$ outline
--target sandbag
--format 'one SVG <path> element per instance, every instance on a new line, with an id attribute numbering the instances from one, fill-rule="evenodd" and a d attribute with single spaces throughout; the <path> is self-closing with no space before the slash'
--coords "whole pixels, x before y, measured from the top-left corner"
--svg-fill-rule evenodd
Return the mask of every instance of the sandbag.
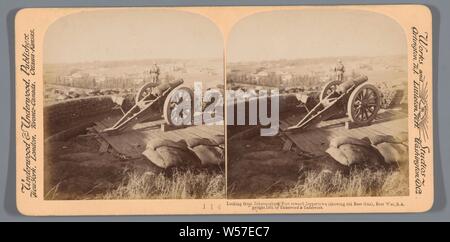
<path id="1" fill-rule="evenodd" d="M 369 137 L 369 139 L 372 145 L 378 145 L 378 144 L 387 142 L 388 143 L 401 143 L 401 141 L 393 136 L 391 135 L 374 135 L 376 136 Z"/>
<path id="2" fill-rule="evenodd" d="M 219 143 L 225 141 L 219 137 L 215 137 L 216 141 L 204 138 L 192 138 L 185 140 L 188 146 L 195 154 L 201 162 L 202 165 L 218 165 L 224 163 L 224 150 L 222 146 L 221 148 Z"/>
<path id="3" fill-rule="evenodd" d="M 181 149 L 187 149 L 186 144 L 187 143 L 181 142 L 176 142 L 171 140 L 156 138 L 154 139 L 152 139 L 148 144 L 148 148 L 150 148 L 154 150 L 158 149 L 160 147 L 164 146 Z"/>
<path id="4" fill-rule="evenodd" d="M 162 168 L 167 168 L 180 165 L 182 163 L 180 158 L 176 154 L 176 152 L 172 152 L 176 155 L 172 155 L 166 156 L 175 148 L 163 147 L 162 147 L 158 150 L 148 149 L 143 152 L 142 154 L 154 164 L 159 167 Z M 159 153 L 163 151 L 163 154 Z"/>
<path id="5" fill-rule="evenodd" d="M 408 133 L 406 132 L 401 132 L 397 134 L 396 137 L 399 141 L 403 143 L 404 142 L 408 142 Z"/>
<path id="6" fill-rule="evenodd" d="M 364 146 L 351 144 L 343 144 L 339 146 L 339 148 L 334 147 L 330 147 L 326 151 L 330 156 L 341 164 L 348 166 L 359 163 L 373 164 L 376 165 L 384 163 L 383 158 L 378 152 L 377 150 L 370 146 Z"/>
<path id="7" fill-rule="evenodd" d="M 150 142 L 148 147 L 142 154 L 147 158 L 154 164 L 162 168 L 167 168 L 175 166 L 198 165 L 199 162 L 196 156 L 193 155 L 182 142 L 176 142 L 169 140 L 155 139 Z"/>
<path id="8" fill-rule="evenodd" d="M 348 160 L 347 158 L 340 149 L 333 147 L 329 147 L 326 151 L 332 158 L 341 164 L 346 166 L 350 166 L 351 165 Z"/>
<path id="9" fill-rule="evenodd" d="M 394 163 L 401 163 L 408 162 L 408 150 L 407 143 L 405 144 L 403 143 L 408 141 L 408 136 L 406 132 L 402 132 L 395 136 L 387 135 L 379 135 L 373 136 L 369 138 L 372 144 L 379 152 L 383 157 L 385 162 L 389 164 Z"/>
<path id="10" fill-rule="evenodd" d="M 377 150 L 380 152 L 384 159 L 386 163 L 390 164 L 393 163 L 407 163 L 408 161 L 408 149 L 406 145 L 402 144 L 389 143 L 385 142 L 386 143 L 381 143 L 377 145 L 376 146 Z"/>
<path id="11" fill-rule="evenodd" d="M 368 141 L 346 136 L 340 136 L 333 138 L 330 142 L 330 146 L 335 148 L 339 148 L 341 145 L 345 144 L 349 144 L 358 145 L 366 147 L 370 147 L 370 143 Z"/>
<path id="12" fill-rule="evenodd" d="M 158 151 L 151 149 L 147 149 L 141 154 L 145 157 L 151 162 L 155 165 L 161 168 L 166 168 L 176 165 L 172 162 L 168 162 L 160 155 Z"/>
<path id="13" fill-rule="evenodd" d="M 350 144 L 343 144 L 339 148 L 347 158 L 348 162 L 350 165 L 358 163 L 365 163 L 376 164 L 380 163 L 379 156 L 375 153 L 373 148 Z"/>
<path id="14" fill-rule="evenodd" d="M 192 148 L 192 149 L 197 156 L 200 160 L 202 165 L 204 166 L 211 165 L 219 165 L 224 163 L 224 151 L 222 148 L 215 146 L 201 145 L 199 145 Z"/>
<path id="15" fill-rule="evenodd" d="M 186 142 L 189 147 L 189 148 L 193 148 L 200 145 L 212 146 L 216 146 L 217 144 L 215 142 L 205 138 L 189 138 L 191 139 L 187 139 Z"/>
<path id="16" fill-rule="evenodd" d="M 214 142 L 218 145 L 224 145 L 225 142 L 224 135 L 214 135 L 212 138 Z"/>

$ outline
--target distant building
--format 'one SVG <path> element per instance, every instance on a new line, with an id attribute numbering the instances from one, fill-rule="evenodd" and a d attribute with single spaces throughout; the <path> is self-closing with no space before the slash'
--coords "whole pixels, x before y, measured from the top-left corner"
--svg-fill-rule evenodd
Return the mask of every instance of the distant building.
<path id="1" fill-rule="evenodd" d="M 133 78 L 135 79 L 131 79 L 131 81 L 135 86 L 142 85 L 143 82 L 144 84 L 144 78 Z"/>
<path id="2" fill-rule="evenodd" d="M 269 75 L 269 74 L 266 70 L 262 70 L 264 71 L 261 71 L 255 74 L 255 75 L 257 78 L 268 77 Z"/>
<path id="3" fill-rule="evenodd" d="M 74 72 L 71 76 L 72 78 L 77 79 L 81 78 L 89 74 L 85 74 L 78 72 L 75 73 Z"/>
<path id="4" fill-rule="evenodd" d="M 106 77 L 104 76 L 97 76 L 96 75 L 95 80 L 97 83 L 102 83 L 106 82 Z"/>
<path id="5" fill-rule="evenodd" d="M 293 78 L 293 74 L 290 73 L 285 71 L 277 71 L 275 74 L 280 77 L 281 81 L 286 84 L 288 82 L 290 82 Z"/>
<path id="6" fill-rule="evenodd" d="M 285 83 L 292 81 L 293 77 L 293 75 L 289 73 L 285 73 L 287 74 L 282 74 L 281 77 L 282 82 Z"/>

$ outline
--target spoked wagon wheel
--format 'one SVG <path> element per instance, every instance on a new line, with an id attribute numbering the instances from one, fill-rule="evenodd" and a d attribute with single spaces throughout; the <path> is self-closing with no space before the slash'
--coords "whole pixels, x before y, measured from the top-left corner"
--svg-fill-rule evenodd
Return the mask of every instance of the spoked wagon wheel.
<path id="1" fill-rule="evenodd" d="M 320 94 L 320 101 L 322 101 L 324 99 L 336 90 L 337 86 L 342 83 L 339 81 L 330 81 L 324 86 Z"/>
<path id="2" fill-rule="evenodd" d="M 165 100 L 163 113 L 164 117 L 166 123 L 172 126 L 177 126 L 181 125 L 192 124 L 193 116 L 193 100 L 194 96 L 193 92 L 190 88 L 186 87 L 182 87 L 172 91 Z"/>
<path id="3" fill-rule="evenodd" d="M 136 104 L 138 102 L 142 99 L 148 95 L 152 93 L 153 89 L 159 84 L 153 83 L 146 83 L 140 88 L 136 94 L 135 99 Z"/>
<path id="4" fill-rule="evenodd" d="M 355 89 L 351 94 L 348 101 L 348 105 L 347 110 L 349 118 L 354 122 L 358 124 L 367 124 L 371 122 L 376 116 L 379 110 L 381 105 L 381 101 L 380 94 L 377 88 L 370 84 L 363 84 Z"/>

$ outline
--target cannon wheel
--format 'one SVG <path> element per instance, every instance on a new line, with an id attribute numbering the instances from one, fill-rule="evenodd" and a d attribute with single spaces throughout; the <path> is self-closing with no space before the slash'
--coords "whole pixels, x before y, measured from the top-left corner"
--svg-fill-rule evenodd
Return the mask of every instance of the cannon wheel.
<path id="1" fill-rule="evenodd" d="M 342 82 L 334 80 L 336 81 L 331 81 L 327 83 L 326 84 L 323 88 L 320 94 L 320 101 L 321 101 L 331 94 L 334 90 L 335 91 L 338 85 Z"/>
<path id="2" fill-rule="evenodd" d="M 185 118 L 189 117 L 192 124 L 193 116 L 193 109 L 192 111 L 193 106 L 194 96 L 193 92 L 190 88 L 186 87 L 181 87 L 174 90 L 169 94 L 164 103 L 163 115 L 166 123 L 172 126 L 178 126 L 182 124 Z M 189 109 L 183 109 L 183 113 L 179 116 L 172 117 L 172 112 L 179 104 L 189 97 L 191 102 Z"/>
<path id="3" fill-rule="evenodd" d="M 380 94 L 377 88 L 370 84 L 363 84 L 355 89 L 351 94 L 348 100 L 348 105 L 347 109 L 349 118 L 354 122 L 358 124 L 366 124 L 371 122 L 376 116 L 379 110 L 381 105 L 381 101 Z"/>
<path id="4" fill-rule="evenodd" d="M 143 98 L 152 92 L 155 87 L 159 85 L 158 84 L 149 82 L 151 83 L 147 83 L 140 87 L 137 93 L 136 92 L 135 101 L 136 103 L 140 101 Z"/>

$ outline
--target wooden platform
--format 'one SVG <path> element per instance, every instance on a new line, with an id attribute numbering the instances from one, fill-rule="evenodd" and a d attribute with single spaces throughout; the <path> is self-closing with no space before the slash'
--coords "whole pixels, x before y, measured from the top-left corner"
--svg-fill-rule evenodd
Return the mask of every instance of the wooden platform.
<path id="1" fill-rule="evenodd" d="M 368 126 L 350 129 L 345 129 L 345 121 L 349 121 L 347 117 L 325 121 L 323 121 L 316 127 L 312 127 L 305 131 L 295 131 L 285 134 L 297 147 L 306 152 L 316 155 L 322 155 L 329 146 L 329 143 L 332 138 L 339 136 L 348 136 L 358 138 L 362 138 L 375 135 L 395 135 L 401 132 L 407 132 L 407 114 L 402 110 L 380 110 L 375 120 Z M 298 123 L 304 115 L 294 115 L 284 120 L 281 125 L 284 128 Z"/>
<path id="2" fill-rule="evenodd" d="M 115 118 L 108 118 L 96 123 L 95 130 L 99 133 L 101 138 L 109 144 L 110 144 L 113 149 L 129 158 L 138 158 L 146 148 L 149 141 L 155 138 L 169 139 L 174 141 L 178 141 L 194 137 L 206 138 L 210 138 L 215 135 L 224 135 L 224 125 L 209 125 L 193 126 L 181 128 L 163 132 L 161 129 L 161 125 L 165 120 L 160 120 L 138 124 L 131 130 L 129 130 L 117 135 L 108 135 L 100 133 L 100 131 L 107 127 L 111 127 L 117 119 Z"/>
<path id="3" fill-rule="evenodd" d="M 331 139 L 338 136 L 347 136 L 359 138 L 376 135 L 395 135 L 401 132 L 407 132 L 407 113 L 400 109 L 398 110 L 381 110 L 372 124 L 368 126 L 350 129 L 345 129 L 345 121 L 348 121 L 348 117 L 323 121 L 316 127 L 312 127 L 305 131 L 296 131 L 285 134 L 297 147 L 306 152 L 316 155 L 323 155 L 328 147 Z M 98 122 L 94 128 L 100 135 L 100 137 L 119 153 L 131 158 L 139 157 L 146 148 L 149 141 L 155 138 L 169 139 L 174 141 L 178 141 L 194 137 L 211 138 L 215 135 L 224 135 L 224 125 L 211 125 L 193 126 L 171 130 L 163 132 L 160 127 L 164 120 L 159 120 L 137 124 L 133 129 L 117 135 L 108 135 L 100 133 L 104 128 L 112 126 L 117 120 L 117 118 L 107 118 Z M 303 113 L 298 115 L 293 115 L 283 120 L 281 127 L 285 128 L 299 122 L 304 115 Z"/>

